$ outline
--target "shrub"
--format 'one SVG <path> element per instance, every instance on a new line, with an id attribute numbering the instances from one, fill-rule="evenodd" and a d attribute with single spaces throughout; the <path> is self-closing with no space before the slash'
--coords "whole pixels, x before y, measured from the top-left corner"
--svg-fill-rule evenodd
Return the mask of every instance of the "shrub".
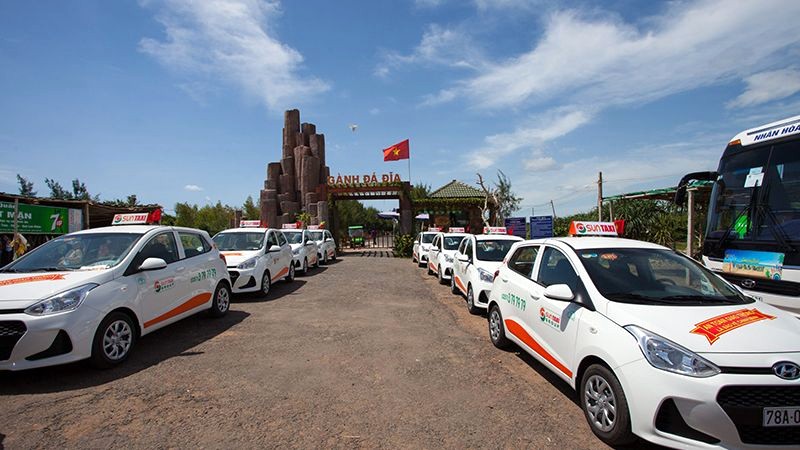
<path id="1" fill-rule="evenodd" d="M 414 240 L 414 236 L 410 234 L 397 234 L 394 238 L 394 248 L 393 248 L 395 256 L 402 257 L 410 257 L 412 253 Z"/>

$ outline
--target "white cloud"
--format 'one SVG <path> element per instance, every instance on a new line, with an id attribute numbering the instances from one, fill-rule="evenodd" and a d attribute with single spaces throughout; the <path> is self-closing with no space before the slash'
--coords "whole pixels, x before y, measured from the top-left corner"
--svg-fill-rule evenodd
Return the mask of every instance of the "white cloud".
<path id="1" fill-rule="evenodd" d="M 799 46 L 795 17 L 800 13 L 800 2 L 769 0 L 757 2 L 735 2 L 716 0 L 693 3 L 677 2 L 672 4 L 661 16 L 650 18 L 641 25 L 627 23 L 615 18 L 586 18 L 576 11 L 559 11 L 545 19 L 543 36 L 531 50 L 507 60 L 481 66 L 478 75 L 459 82 L 446 90 L 456 89 L 459 95 L 481 107 L 492 108 L 514 107 L 557 99 L 573 104 L 614 105 L 649 102 L 672 94 L 748 76 L 779 62 L 779 52 Z"/>
<path id="2" fill-rule="evenodd" d="M 279 3 L 267 0 L 165 0 L 160 2 L 146 3 L 159 5 L 157 19 L 165 28 L 165 40 L 143 38 L 139 44 L 140 51 L 153 57 L 167 67 L 183 74 L 194 83 L 199 79 L 203 81 L 221 79 L 238 86 L 247 94 L 256 98 L 272 110 L 280 110 L 298 98 L 307 98 L 328 90 L 328 84 L 316 78 L 304 78 L 298 75 L 304 58 L 301 54 L 276 38 L 270 22 L 280 14 Z"/>
<path id="3" fill-rule="evenodd" d="M 557 165 L 555 160 L 551 157 L 545 156 L 541 147 L 548 142 L 563 136 L 591 120 L 592 114 L 587 111 L 562 109 L 555 109 L 547 112 L 533 119 L 530 124 L 518 128 L 512 132 L 492 135 L 485 138 L 483 146 L 467 155 L 468 162 L 473 168 L 482 169 L 492 166 L 502 157 L 523 148 L 530 148 L 534 150 L 533 157 L 527 164 L 546 166 L 553 168 Z"/>
<path id="4" fill-rule="evenodd" d="M 184 186 L 184 189 L 187 191 L 199 192 L 204 190 L 203 188 L 197 185 L 192 184 L 188 184 Z"/>
<path id="5" fill-rule="evenodd" d="M 735 99 L 727 104 L 728 108 L 745 107 L 752 106 L 789 97 L 800 91 L 800 71 L 795 69 L 784 69 L 758 73 L 746 78 L 747 87 L 745 91 Z"/>
<path id="6" fill-rule="evenodd" d="M 411 53 L 406 55 L 395 52 L 388 52 L 384 54 L 382 60 L 373 72 L 377 77 L 386 78 L 390 74 L 391 70 L 415 65 L 438 66 L 444 66 L 458 68 L 476 69 L 483 65 L 484 58 L 477 45 L 466 33 L 458 29 L 451 29 L 442 27 L 436 24 L 430 24 L 424 33 L 420 42 Z"/>
<path id="7" fill-rule="evenodd" d="M 370 109 L 369 114 L 372 115 L 379 115 L 381 112 L 380 108 L 375 107 L 375 108 Z"/>
<path id="8" fill-rule="evenodd" d="M 541 172 L 553 170 L 557 169 L 559 166 L 555 159 L 549 156 L 543 156 L 541 151 L 536 151 L 531 158 L 524 162 L 524 166 L 526 170 L 537 171 Z"/>

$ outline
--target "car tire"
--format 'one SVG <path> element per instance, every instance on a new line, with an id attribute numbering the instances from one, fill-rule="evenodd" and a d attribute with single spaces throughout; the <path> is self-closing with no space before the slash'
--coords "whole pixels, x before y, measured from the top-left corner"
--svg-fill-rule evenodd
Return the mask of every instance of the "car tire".
<path id="1" fill-rule="evenodd" d="M 331 258 L 334 261 L 336 261 L 337 257 L 336 248 L 334 248 L 333 251 Z"/>
<path id="2" fill-rule="evenodd" d="M 444 285 L 446 282 L 446 280 L 444 279 L 442 271 L 441 266 L 439 266 L 438 271 L 438 278 L 439 284 L 440 284 Z"/>
<path id="3" fill-rule="evenodd" d="M 308 261 L 307 258 L 304 258 L 301 271 L 301 274 L 305 276 L 306 275 L 307 275 L 309 269 L 308 265 Z"/>
<path id="4" fill-rule="evenodd" d="M 322 260 L 323 265 L 328 265 L 328 253 L 326 250 L 324 253 L 324 257 L 323 262 Z"/>
<path id="5" fill-rule="evenodd" d="M 459 292 L 455 281 L 455 277 L 454 273 L 451 273 L 451 278 L 450 283 L 451 293 L 455 295 L 458 295 Z"/>
<path id="6" fill-rule="evenodd" d="M 261 287 L 260 291 L 263 296 L 267 296 L 269 293 L 271 289 L 271 281 L 269 272 L 265 270 L 264 274 L 262 275 L 261 286 Z"/>
<path id="7" fill-rule="evenodd" d="M 219 283 L 214 292 L 212 299 L 212 303 L 209 312 L 212 317 L 218 318 L 226 315 L 230 307 L 231 291 L 227 284 L 223 283 Z"/>
<path id="8" fill-rule="evenodd" d="M 498 305 L 493 305 L 490 310 L 488 316 L 489 334 L 492 344 L 497 348 L 505 350 L 510 349 L 513 343 L 505 336 L 505 329 L 501 312 Z"/>
<path id="9" fill-rule="evenodd" d="M 125 361 L 133 349 L 137 339 L 134 322 L 129 315 L 118 311 L 114 311 L 107 315 L 101 322 L 97 329 L 93 340 L 90 361 L 95 368 L 104 369 L 112 367 Z"/>
<path id="10" fill-rule="evenodd" d="M 600 440 L 613 447 L 629 444 L 637 440 L 631 429 L 630 414 L 624 392 L 618 379 L 611 370 L 600 364 L 592 364 L 583 374 L 578 391 L 581 406 L 592 431 Z M 613 406 L 613 418 L 609 418 L 609 405 Z"/>
<path id="11" fill-rule="evenodd" d="M 289 266 L 288 273 L 285 278 L 284 278 L 286 282 L 290 282 L 294 281 L 295 277 L 295 270 L 293 262 L 291 262 Z"/>
<path id="12" fill-rule="evenodd" d="M 466 298 L 467 307 L 470 314 L 476 315 L 480 313 L 480 309 L 475 306 L 474 293 L 471 283 L 468 287 L 468 290 Z"/>
<path id="13" fill-rule="evenodd" d="M 432 269 L 431 270 L 431 265 L 430 260 L 427 264 L 427 274 L 430 275 L 434 275 L 434 273 Z"/>

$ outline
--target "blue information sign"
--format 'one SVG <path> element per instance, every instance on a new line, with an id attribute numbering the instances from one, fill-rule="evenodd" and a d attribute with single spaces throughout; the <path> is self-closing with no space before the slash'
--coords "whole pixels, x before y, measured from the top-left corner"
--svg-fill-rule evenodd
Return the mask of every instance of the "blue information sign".
<path id="1" fill-rule="evenodd" d="M 554 234 L 553 229 L 553 216 L 530 216 L 531 235 L 531 239 L 540 238 L 553 237 Z"/>
<path id="2" fill-rule="evenodd" d="M 514 217 L 510 218 L 505 218 L 505 226 L 509 232 L 509 233 L 519 237 L 526 238 L 527 233 L 526 226 L 526 217 Z"/>

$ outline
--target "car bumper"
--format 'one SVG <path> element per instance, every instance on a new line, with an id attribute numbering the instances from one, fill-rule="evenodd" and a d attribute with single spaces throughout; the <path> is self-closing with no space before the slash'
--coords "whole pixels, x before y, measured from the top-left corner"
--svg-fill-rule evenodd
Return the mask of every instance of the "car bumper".
<path id="1" fill-rule="evenodd" d="M 445 261 L 441 263 L 442 278 L 448 280 L 450 280 L 452 276 L 453 272 L 453 266 L 452 262 L 447 262 L 445 259 Z"/>
<path id="2" fill-rule="evenodd" d="M 794 403 L 793 398 L 800 398 L 800 387 L 796 381 L 782 380 L 773 375 L 720 374 L 709 378 L 694 378 L 655 369 L 646 360 L 642 359 L 615 369 L 625 393 L 631 414 L 632 430 L 638 436 L 657 444 L 679 448 L 732 448 L 797 447 L 800 442 L 800 427 L 761 427 L 762 411 L 765 406 L 800 406 Z M 754 395 L 753 391 L 766 392 L 761 397 Z"/>
<path id="3" fill-rule="evenodd" d="M 62 364 L 85 359 L 91 356 L 91 346 L 94 334 L 103 315 L 84 305 L 75 311 L 39 317 L 22 314 L 0 314 L 0 369 L 13 371 Z"/>
<path id="4" fill-rule="evenodd" d="M 474 301 L 474 306 L 485 309 L 488 307 L 488 300 L 491 293 L 492 283 L 489 283 L 479 279 L 473 283 L 473 291 L 475 296 Z"/>
<path id="5" fill-rule="evenodd" d="M 227 268 L 231 279 L 232 288 L 232 292 L 235 293 L 252 292 L 260 289 L 260 280 L 259 276 L 256 276 L 256 268 L 248 269 L 239 269 Z"/>

